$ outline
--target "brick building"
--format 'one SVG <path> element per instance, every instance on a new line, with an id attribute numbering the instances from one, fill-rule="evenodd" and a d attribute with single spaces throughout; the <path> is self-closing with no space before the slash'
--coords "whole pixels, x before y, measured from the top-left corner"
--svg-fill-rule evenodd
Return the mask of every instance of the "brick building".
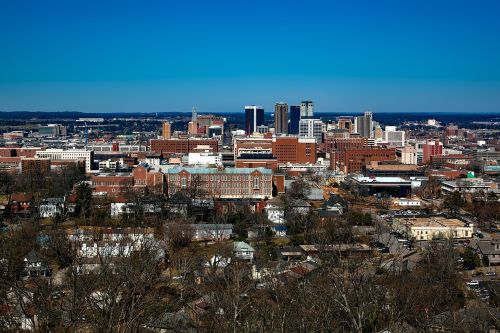
<path id="1" fill-rule="evenodd" d="M 276 170 L 278 166 L 278 160 L 273 154 L 265 153 L 257 153 L 251 154 L 245 153 L 235 158 L 235 168 L 256 168 L 261 167 Z"/>
<path id="2" fill-rule="evenodd" d="M 364 147 L 364 148 L 349 149 L 333 152 L 330 154 L 330 166 L 334 171 L 337 167 L 345 173 L 360 173 L 371 161 L 396 161 L 396 152 L 395 148 Z"/>
<path id="3" fill-rule="evenodd" d="M 422 145 L 423 153 L 422 162 L 423 164 L 427 164 L 431 161 L 431 156 L 440 155 L 444 154 L 443 153 L 443 144 L 437 140 L 429 140 L 424 144 Z"/>
<path id="4" fill-rule="evenodd" d="M 192 189 L 198 186 L 201 192 L 210 197 L 226 199 L 241 199 L 245 198 L 260 199 L 271 198 L 273 185 L 272 170 L 264 168 L 228 168 L 224 169 L 220 168 L 190 167 L 175 167 L 167 170 L 166 177 L 168 193 L 171 196 L 179 191 Z"/>
<path id="5" fill-rule="evenodd" d="M 272 149 L 273 155 L 277 157 L 278 163 L 299 163 L 304 164 L 308 163 L 312 164 L 316 164 L 316 152 L 317 144 L 313 138 L 282 137 L 276 137 L 272 143 Z"/>
<path id="6" fill-rule="evenodd" d="M 146 188 L 153 193 L 163 193 L 164 184 L 164 177 L 162 173 L 150 171 L 141 165 L 137 167 L 130 173 L 105 173 L 97 175 L 93 175 L 91 179 L 94 193 L 106 194 L 110 196 L 116 196 L 123 195 L 129 192 L 144 192 Z"/>
<path id="7" fill-rule="evenodd" d="M 368 139 L 364 137 L 348 137 L 336 135 L 329 135 L 325 137 L 325 145 L 326 153 L 330 153 L 335 152 L 344 151 L 348 149 L 360 149 L 366 147 L 368 144 Z"/>
<path id="8" fill-rule="evenodd" d="M 472 156 L 468 155 L 456 154 L 450 155 L 434 155 L 430 156 L 430 166 L 434 169 L 448 168 L 453 169 L 466 169 L 470 168 L 472 160 Z"/>
<path id="9" fill-rule="evenodd" d="M 163 139 L 151 140 L 151 151 L 164 155 L 173 154 L 187 154 L 195 151 L 198 146 L 208 146 L 214 153 L 218 152 L 219 141 L 214 139 L 201 139 L 195 138 L 189 139 L 190 138 L 181 139 L 173 138 L 171 139 Z"/>
<path id="10" fill-rule="evenodd" d="M 40 147 L 36 148 L 32 148 L 10 147 L 0 147 L 0 157 L 26 157 L 30 158 L 34 157 L 37 151 L 45 149 Z"/>
<path id="11" fill-rule="evenodd" d="M 51 161 L 50 159 L 42 158 L 22 158 L 21 161 L 21 173 L 24 174 L 29 174 L 40 173 L 44 174 L 49 172 L 51 168 Z"/>
<path id="12" fill-rule="evenodd" d="M 292 136 L 280 136 L 282 137 L 268 138 L 240 138 L 235 140 L 234 145 L 234 150 L 235 158 L 245 153 L 270 153 L 276 157 L 278 164 L 289 163 L 297 163 L 304 164 L 308 163 L 312 164 L 316 163 L 317 155 L 316 156 L 317 144 L 313 138 L 300 138 Z"/>

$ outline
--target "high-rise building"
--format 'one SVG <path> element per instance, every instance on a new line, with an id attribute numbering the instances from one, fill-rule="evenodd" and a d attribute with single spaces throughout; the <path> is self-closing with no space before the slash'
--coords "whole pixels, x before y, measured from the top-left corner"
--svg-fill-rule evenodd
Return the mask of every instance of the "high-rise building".
<path id="1" fill-rule="evenodd" d="M 253 105 L 251 106 L 245 106 L 245 131 L 247 135 L 249 135 L 256 131 L 257 127 L 264 124 L 264 110 L 262 106 L 257 106 Z"/>
<path id="2" fill-rule="evenodd" d="M 431 159 L 431 156 L 440 155 L 444 154 L 443 153 L 443 143 L 438 140 L 428 140 L 423 146 L 423 152 L 422 163 L 425 164 L 429 163 Z"/>
<path id="3" fill-rule="evenodd" d="M 275 104 L 275 112 L 274 116 L 275 126 L 275 133 L 278 134 L 287 134 L 288 132 L 288 107 L 287 103 L 281 102 Z"/>
<path id="4" fill-rule="evenodd" d="M 373 137 L 373 116 L 372 112 L 365 112 L 363 116 L 357 116 L 355 119 L 355 131 L 359 134 L 364 137 L 371 138 Z"/>
<path id="5" fill-rule="evenodd" d="M 405 144 L 405 132 L 403 131 L 398 131 L 395 126 L 386 126 L 385 129 L 385 140 L 388 144 L 390 146 L 399 147 L 403 147 Z"/>
<path id="6" fill-rule="evenodd" d="M 171 126 L 170 122 L 163 122 L 162 129 L 162 135 L 163 139 L 170 139 L 171 137 Z"/>
<path id="7" fill-rule="evenodd" d="M 312 117 L 314 116 L 313 107 L 313 102 L 311 101 L 302 101 L 300 107 L 300 116 L 301 118 L 308 117 Z"/>
<path id="8" fill-rule="evenodd" d="M 338 118 L 338 123 L 337 125 L 338 129 L 344 129 L 348 130 L 349 133 L 352 133 L 353 127 L 352 117 L 348 116 L 342 116 Z"/>
<path id="9" fill-rule="evenodd" d="M 294 106 L 290 106 L 290 119 L 289 134 L 299 134 L 299 124 L 301 115 L 300 106 L 298 106 L 292 105 Z"/>
<path id="10" fill-rule="evenodd" d="M 323 132 L 325 132 L 325 125 L 320 119 L 306 118 L 300 120 L 299 125 L 299 136 L 304 137 L 312 137 L 316 138 L 316 143 L 321 143 L 323 140 Z"/>

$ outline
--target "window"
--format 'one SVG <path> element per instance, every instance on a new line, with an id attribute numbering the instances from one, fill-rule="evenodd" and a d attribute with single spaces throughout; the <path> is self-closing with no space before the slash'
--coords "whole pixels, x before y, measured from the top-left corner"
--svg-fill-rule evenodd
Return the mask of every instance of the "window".
<path id="1" fill-rule="evenodd" d="M 183 176 L 181 180 L 181 188 L 186 188 L 187 186 L 187 180 L 185 176 Z"/>
<path id="2" fill-rule="evenodd" d="M 254 184 L 254 188 L 257 189 L 259 188 L 259 177 L 254 177 L 253 180 Z"/>

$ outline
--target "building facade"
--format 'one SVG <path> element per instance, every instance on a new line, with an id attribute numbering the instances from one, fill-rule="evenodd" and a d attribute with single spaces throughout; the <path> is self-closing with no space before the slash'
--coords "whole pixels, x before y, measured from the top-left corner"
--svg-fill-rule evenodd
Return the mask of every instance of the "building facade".
<path id="1" fill-rule="evenodd" d="M 323 140 L 323 134 L 325 131 L 325 125 L 320 119 L 306 118 L 302 118 L 299 123 L 299 136 L 304 137 L 314 137 L 317 143 L 321 143 Z"/>
<path id="2" fill-rule="evenodd" d="M 200 146 L 208 146 L 212 152 L 217 153 L 218 149 L 219 141 L 215 139 L 205 139 L 199 138 L 184 139 L 170 138 L 172 139 L 167 139 L 151 140 L 150 145 L 152 151 L 157 153 L 166 154 L 187 154 L 196 150 Z"/>
<path id="3" fill-rule="evenodd" d="M 208 197 L 227 199 L 241 199 L 245 198 L 256 199 L 272 198 L 272 170 L 264 168 L 212 168 L 200 167 L 196 168 L 190 167 L 175 167 L 167 170 L 166 174 L 168 193 L 170 196 L 179 191 L 187 191 L 196 187 Z"/>
<path id="4" fill-rule="evenodd" d="M 171 126 L 170 122 L 163 122 L 162 127 L 162 135 L 163 139 L 170 139 L 171 137 Z"/>
<path id="5" fill-rule="evenodd" d="M 300 112 L 300 106 L 295 105 L 291 105 L 293 106 L 290 106 L 290 115 L 289 134 L 299 135 L 297 134 L 299 134 Z"/>
<path id="6" fill-rule="evenodd" d="M 250 106 L 245 106 L 245 131 L 247 135 L 250 135 L 255 132 L 258 126 L 263 125 L 264 125 L 264 110 L 262 106 L 257 106 L 254 105 Z"/>
<path id="7" fill-rule="evenodd" d="M 310 117 L 311 118 L 314 116 L 313 103 L 312 101 L 302 101 L 300 105 L 300 115 L 301 119 L 304 118 Z"/>
<path id="8" fill-rule="evenodd" d="M 94 157 L 94 152 L 90 150 L 78 149 L 70 149 L 66 150 L 60 149 L 49 149 L 45 150 L 41 150 L 37 151 L 35 157 L 37 158 L 41 158 L 53 160 L 72 160 L 74 161 L 82 159 L 85 160 L 85 168 L 86 172 L 90 172 L 92 169 Z"/>
<path id="9" fill-rule="evenodd" d="M 274 123 L 275 129 L 275 133 L 278 134 L 287 134 L 288 132 L 288 107 L 287 103 L 281 102 L 275 104 L 275 112 L 274 117 L 275 125 Z"/>

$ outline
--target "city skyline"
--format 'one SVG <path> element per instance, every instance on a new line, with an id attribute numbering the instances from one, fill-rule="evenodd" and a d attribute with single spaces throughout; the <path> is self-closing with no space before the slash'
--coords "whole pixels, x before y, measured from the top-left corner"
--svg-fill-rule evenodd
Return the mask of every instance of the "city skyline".
<path id="1" fill-rule="evenodd" d="M 146 6 L 130 2 L 77 2 L 69 4 L 56 0 L 50 5 L 30 1 L 21 3 L 5 3 L 0 6 L 0 39 L 5 51 L 0 54 L 0 110 L 107 112 L 189 112 L 194 104 L 204 113 L 241 112 L 241 106 L 256 103 L 269 110 L 278 101 L 283 100 L 292 105 L 306 99 L 314 101 L 317 112 L 362 112 L 368 109 L 374 112 L 499 112 L 500 90 L 500 24 L 495 16 L 500 4 L 481 0 L 473 5 L 466 1 L 405 3 L 385 1 L 384 6 L 367 1 L 348 3 L 317 1 L 307 5 L 297 1 L 286 3 L 256 1 L 249 4 L 223 1 L 209 4 L 192 2 L 175 3 L 151 2 Z"/>

